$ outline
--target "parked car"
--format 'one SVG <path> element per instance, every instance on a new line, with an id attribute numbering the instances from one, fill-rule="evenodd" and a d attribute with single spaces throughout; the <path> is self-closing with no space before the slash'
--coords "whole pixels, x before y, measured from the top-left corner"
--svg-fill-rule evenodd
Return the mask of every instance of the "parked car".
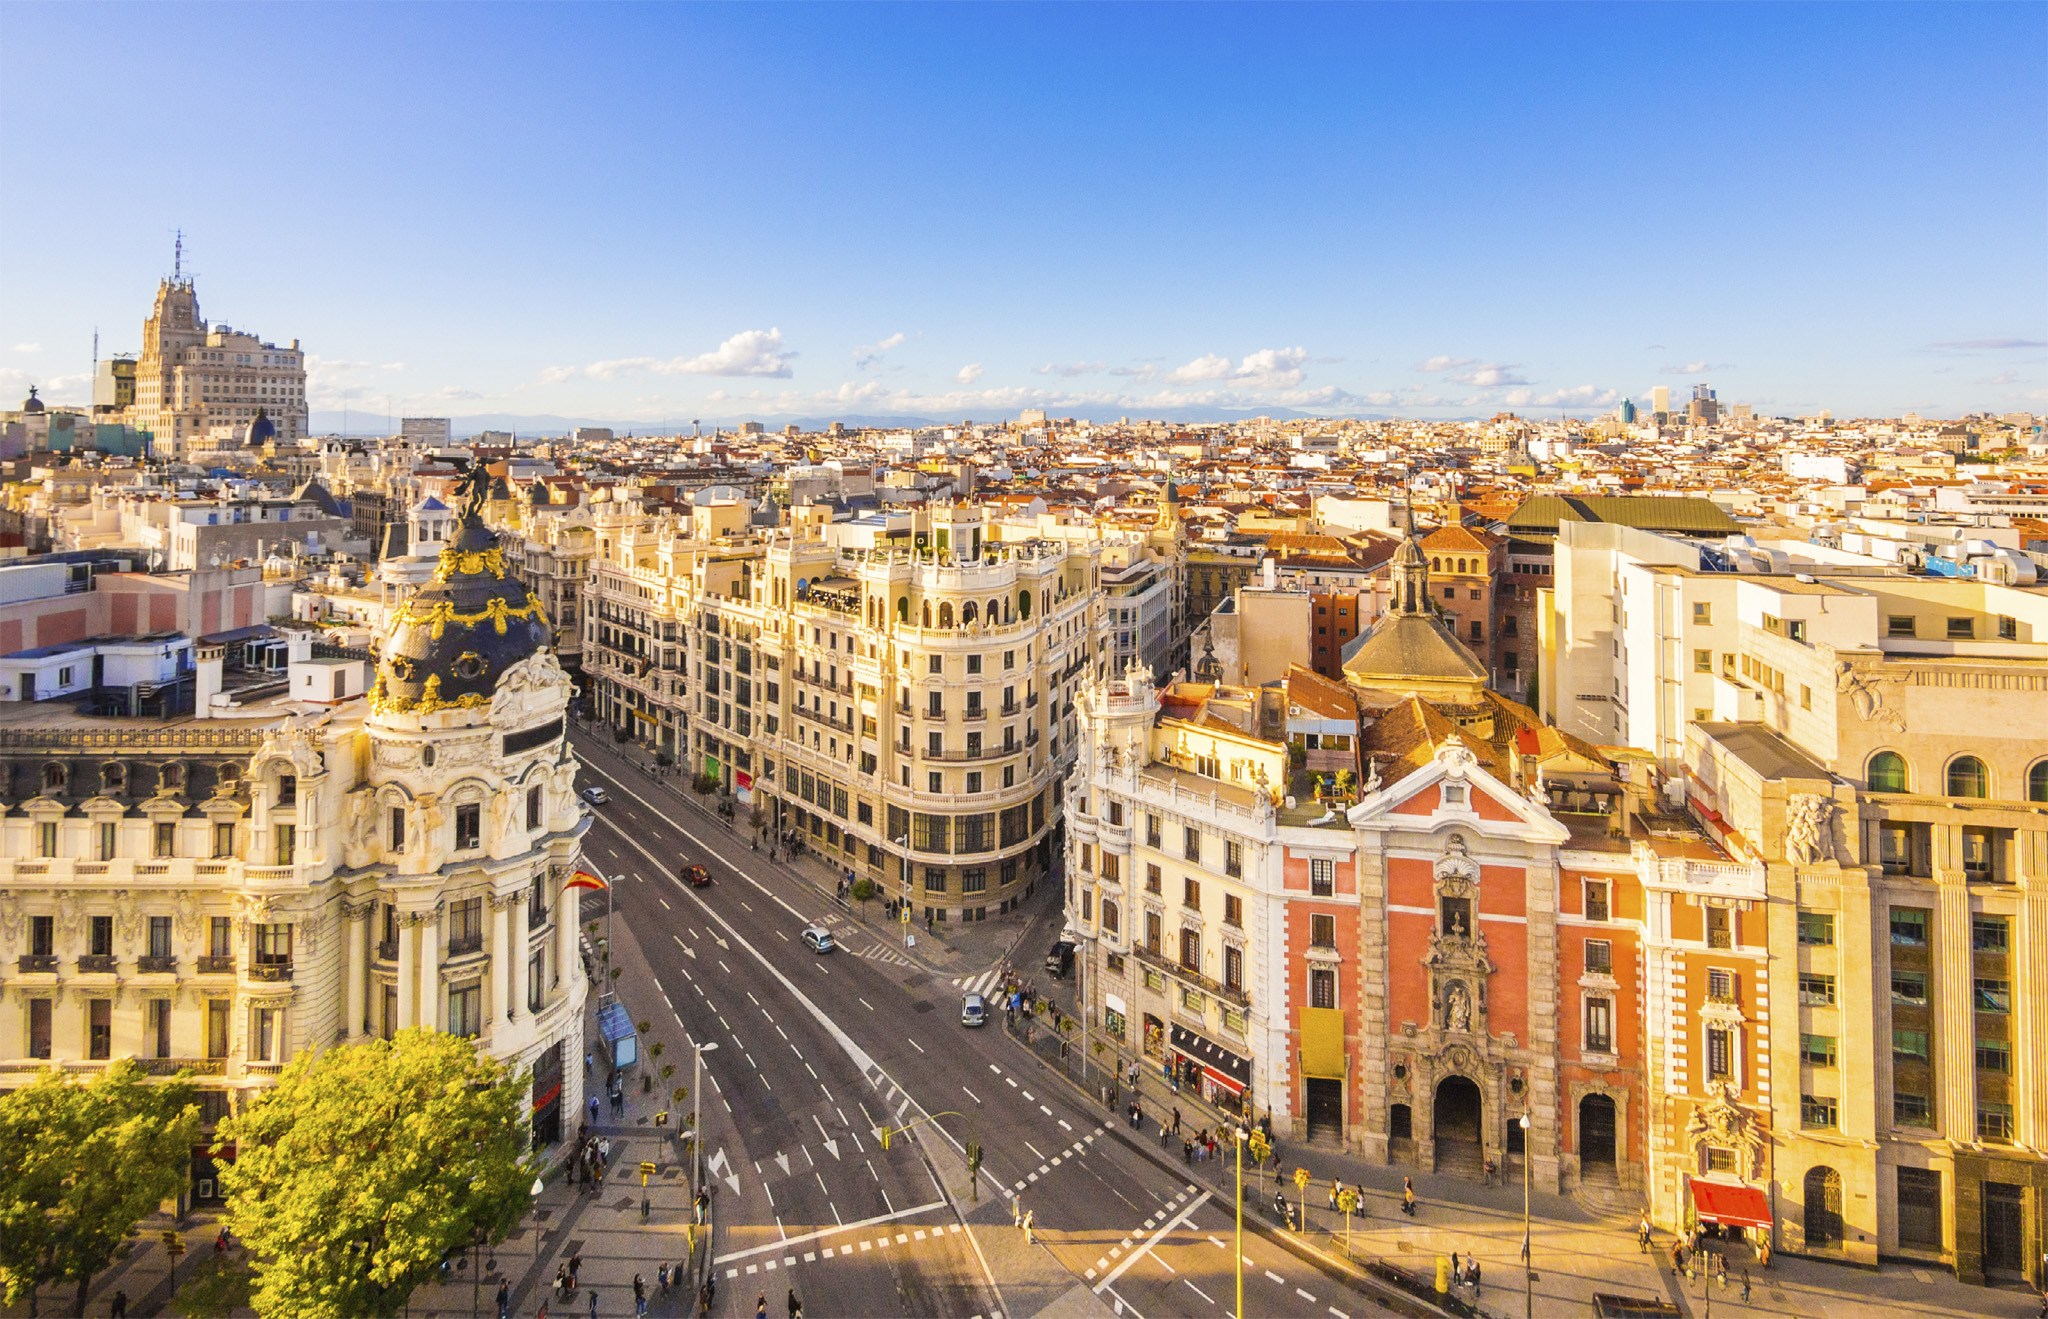
<path id="1" fill-rule="evenodd" d="M 1075 945 L 1071 940 L 1063 939 L 1052 945 L 1045 960 L 1045 969 L 1056 979 L 1063 979 L 1071 972 L 1074 959 Z"/>
<path id="2" fill-rule="evenodd" d="M 685 883 L 694 888 L 698 888 L 710 886 L 712 881 L 707 869 L 701 865 L 693 864 L 682 868 L 681 876 Z"/>
<path id="3" fill-rule="evenodd" d="M 601 786 L 591 786 L 583 789 L 581 795 L 586 802 L 594 806 L 600 806 L 608 804 L 608 795 Z"/>
<path id="4" fill-rule="evenodd" d="M 831 953 L 836 946 L 830 931 L 822 925 L 813 924 L 805 928 L 801 934 L 802 941 L 815 952 L 819 954 Z"/>
<path id="5" fill-rule="evenodd" d="M 982 995 L 978 993 L 965 994 L 961 1015 L 961 1025 L 968 1027 L 979 1027 L 985 1024 L 987 1019 L 985 1001 Z"/>

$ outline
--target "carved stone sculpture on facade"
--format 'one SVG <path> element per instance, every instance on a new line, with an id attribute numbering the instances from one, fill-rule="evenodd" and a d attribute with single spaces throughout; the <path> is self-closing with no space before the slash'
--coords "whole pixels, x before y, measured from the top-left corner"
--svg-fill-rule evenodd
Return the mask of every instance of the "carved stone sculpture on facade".
<path id="1" fill-rule="evenodd" d="M 1795 794 L 1790 801 L 1787 813 L 1785 855 L 1796 865 L 1813 865 L 1834 860 L 1833 831 L 1834 800 L 1822 794 Z"/>

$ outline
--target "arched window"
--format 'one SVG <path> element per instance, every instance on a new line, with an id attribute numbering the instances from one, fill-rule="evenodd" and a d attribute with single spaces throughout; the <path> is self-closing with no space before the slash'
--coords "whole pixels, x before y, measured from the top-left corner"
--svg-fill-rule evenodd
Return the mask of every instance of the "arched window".
<path id="1" fill-rule="evenodd" d="M 909 601 L 907 597 L 899 597 L 896 607 L 898 622 L 908 625 L 909 619 Z"/>
<path id="2" fill-rule="evenodd" d="M 950 602 L 941 602 L 938 613 L 938 626 L 942 629 L 951 629 L 954 625 L 954 615 L 953 608 Z"/>
<path id="3" fill-rule="evenodd" d="M 1104 934 L 1115 934 L 1119 932 L 1119 912 L 1116 902 L 1105 899 L 1101 904 L 1101 926 Z"/>
<path id="4" fill-rule="evenodd" d="M 922 604 L 922 626 L 929 629 L 932 625 L 932 611 L 930 601 L 924 601 Z"/>
<path id="5" fill-rule="evenodd" d="M 963 626 L 969 625 L 975 622 L 978 615 L 978 608 L 975 602 L 969 601 L 962 606 L 961 617 L 961 622 Z"/>
<path id="6" fill-rule="evenodd" d="M 1463 574 L 1467 572 L 1467 560 L 1459 557 L 1455 571 L 1459 574 Z"/>
<path id="7" fill-rule="evenodd" d="M 124 791 L 126 786 L 126 777 L 125 766 L 119 762 L 107 762 L 102 767 L 102 791 L 109 794 L 118 794 Z"/>
<path id="8" fill-rule="evenodd" d="M 986 602 L 984 618 L 991 627 L 1002 621 L 1001 612 L 1002 608 L 1001 603 L 997 598 L 992 598 Z"/>
<path id="9" fill-rule="evenodd" d="M 1432 555 L 1431 562 L 1431 570 L 1440 572 L 1442 569 L 1441 558 Z"/>
<path id="10" fill-rule="evenodd" d="M 1028 620 L 1031 614 L 1032 606 L 1028 590 L 1020 590 L 1017 602 L 1018 613 L 1022 619 Z"/>
<path id="11" fill-rule="evenodd" d="M 42 791 L 46 793 L 54 793 L 62 790 L 65 784 L 66 776 L 63 766 L 54 763 L 44 765 L 42 772 Z"/>
<path id="12" fill-rule="evenodd" d="M 2028 771 L 2027 784 L 2027 799 L 2032 802 L 2048 803 L 2048 760 L 2044 760 L 2032 766 Z"/>
<path id="13" fill-rule="evenodd" d="M 1950 763 L 1947 774 L 1947 796 L 1982 799 L 1988 796 L 1988 773 L 1982 761 L 1974 756 L 1959 756 Z"/>
<path id="14" fill-rule="evenodd" d="M 1902 793 L 1908 791 L 1906 762 L 1897 752 L 1881 751 L 1871 758 L 1867 771 L 1868 790 L 1875 792 Z"/>

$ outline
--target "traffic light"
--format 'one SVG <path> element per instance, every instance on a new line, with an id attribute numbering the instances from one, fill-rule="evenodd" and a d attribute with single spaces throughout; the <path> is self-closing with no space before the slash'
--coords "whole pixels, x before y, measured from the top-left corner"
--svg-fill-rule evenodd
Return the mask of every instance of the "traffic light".
<path id="1" fill-rule="evenodd" d="M 886 1126 L 881 1128 L 879 1133 L 881 1148 L 885 1153 L 890 1150 L 892 1133 L 890 1128 Z"/>

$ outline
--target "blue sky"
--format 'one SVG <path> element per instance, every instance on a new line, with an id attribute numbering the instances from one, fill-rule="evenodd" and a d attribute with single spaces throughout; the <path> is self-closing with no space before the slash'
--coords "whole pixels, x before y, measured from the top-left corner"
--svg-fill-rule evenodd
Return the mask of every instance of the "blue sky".
<path id="1" fill-rule="evenodd" d="M 1597 411 L 1663 383 L 1681 397 L 1700 379 L 1766 413 L 2048 410 L 2048 6 L 910 6 L 0 5 L 0 180 L 0 390 L 82 400 L 95 325 L 105 351 L 131 350 L 181 227 L 205 315 L 308 350 L 315 412 L 554 415 L 616 420 L 846 414 L 993 418 L 1031 405 L 1088 417 L 1275 410 L 1441 416 Z"/>

